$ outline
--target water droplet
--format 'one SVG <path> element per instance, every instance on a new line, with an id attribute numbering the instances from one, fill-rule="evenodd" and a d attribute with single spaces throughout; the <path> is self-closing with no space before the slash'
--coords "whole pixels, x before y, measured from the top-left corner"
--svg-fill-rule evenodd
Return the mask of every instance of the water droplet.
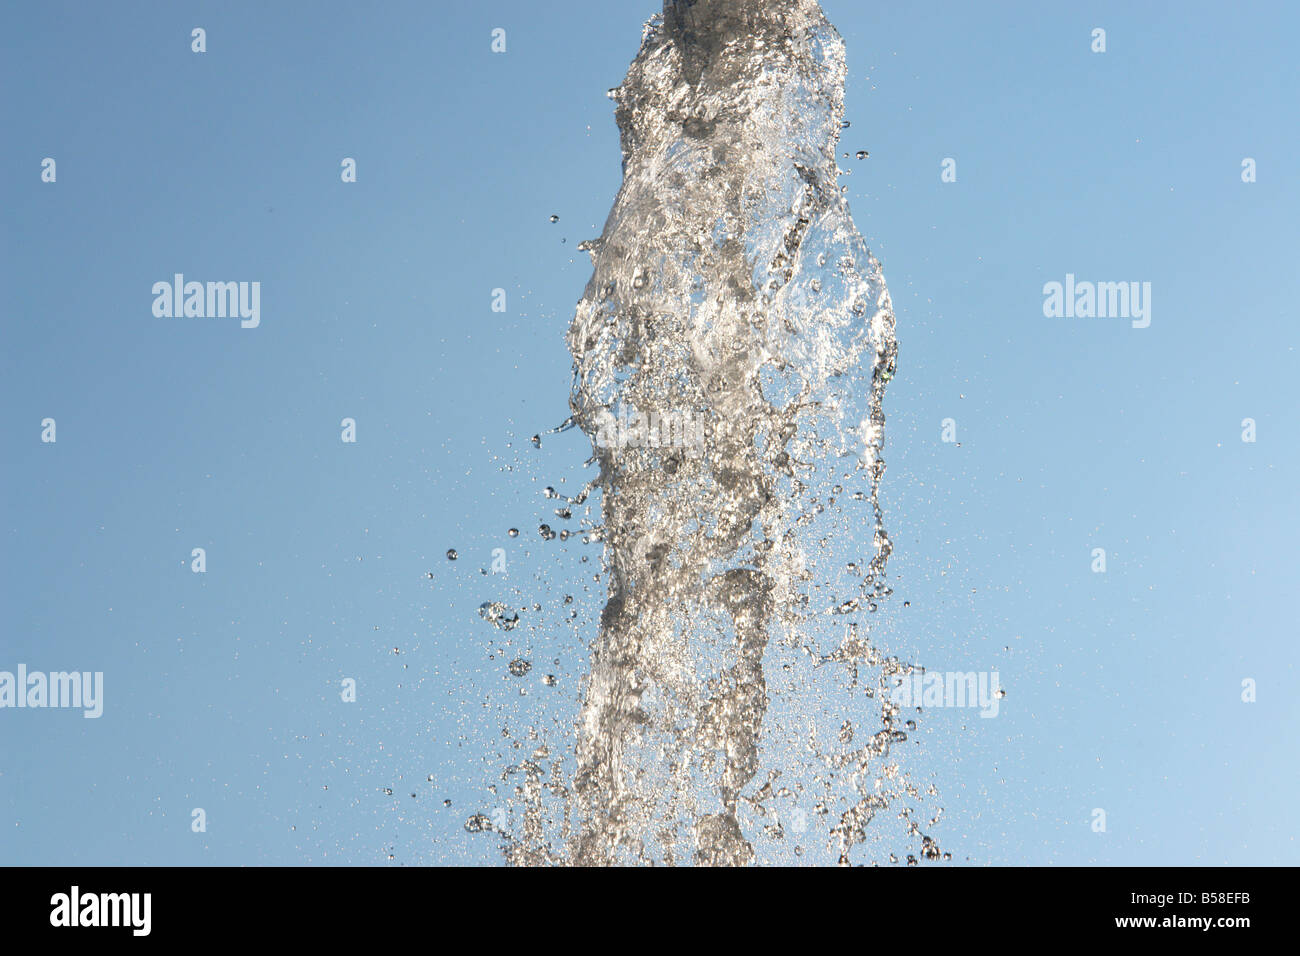
<path id="1" fill-rule="evenodd" d="M 446 553 L 447 559 L 453 561 L 457 559 L 458 555 L 457 551 L 454 549 L 449 549 Z"/>
<path id="2" fill-rule="evenodd" d="M 480 614 L 483 618 L 502 630 L 510 631 L 517 625 L 519 618 L 517 613 L 513 613 L 505 604 L 497 601 L 483 603 L 479 608 Z"/>

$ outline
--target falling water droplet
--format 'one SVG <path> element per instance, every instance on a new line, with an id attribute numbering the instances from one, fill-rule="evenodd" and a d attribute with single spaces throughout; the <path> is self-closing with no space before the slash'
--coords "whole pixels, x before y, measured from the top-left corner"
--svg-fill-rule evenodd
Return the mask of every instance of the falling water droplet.
<path id="1" fill-rule="evenodd" d="M 496 601 L 482 603 L 479 608 L 480 614 L 487 621 L 500 629 L 508 631 L 513 629 L 518 623 L 519 619 L 518 614 L 513 612 L 503 603 Z"/>

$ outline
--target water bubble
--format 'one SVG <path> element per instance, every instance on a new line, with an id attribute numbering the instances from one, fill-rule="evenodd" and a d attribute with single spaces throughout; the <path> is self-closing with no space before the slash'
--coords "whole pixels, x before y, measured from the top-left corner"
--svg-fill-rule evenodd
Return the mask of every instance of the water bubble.
<path id="1" fill-rule="evenodd" d="M 447 549 L 446 556 L 448 560 L 455 561 L 459 555 L 455 549 Z"/>
<path id="2" fill-rule="evenodd" d="M 554 214 L 549 217 L 549 221 L 552 223 L 557 223 L 559 220 L 559 216 Z"/>
<path id="3" fill-rule="evenodd" d="M 868 151 L 864 150 L 859 150 L 856 154 L 856 159 L 861 160 L 867 158 L 869 155 Z"/>

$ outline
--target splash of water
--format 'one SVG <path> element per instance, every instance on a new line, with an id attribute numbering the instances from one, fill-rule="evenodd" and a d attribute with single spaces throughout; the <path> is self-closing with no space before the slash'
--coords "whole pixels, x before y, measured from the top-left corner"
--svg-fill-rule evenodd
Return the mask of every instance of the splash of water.
<path id="1" fill-rule="evenodd" d="M 884 573 L 891 549 L 880 504 L 885 388 L 896 368 L 895 319 L 880 267 L 854 226 L 838 180 L 836 148 L 842 126 L 845 61 L 842 41 L 814 0 L 667 0 L 663 14 L 650 20 L 625 80 L 612 92 L 623 152 L 623 183 L 600 237 L 584 243 L 595 268 L 567 335 L 574 362 L 571 418 L 592 440 L 600 514 L 593 535 L 603 542 L 607 594 L 579 716 L 572 787 L 553 786 L 564 802 L 563 850 L 530 846 L 542 832 L 536 805 L 509 855 L 516 862 L 741 864 L 779 858 L 781 845 L 801 856 L 810 818 L 842 863 L 893 793 L 916 794 L 888 761 L 891 744 L 907 738 L 885 688 L 909 666 L 879 653 L 868 634 L 868 618 L 889 590 Z M 544 773 L 535 762 L 522 770 L 536 795 Z M 925 836 L 924 856 L 938 848 Z"/>

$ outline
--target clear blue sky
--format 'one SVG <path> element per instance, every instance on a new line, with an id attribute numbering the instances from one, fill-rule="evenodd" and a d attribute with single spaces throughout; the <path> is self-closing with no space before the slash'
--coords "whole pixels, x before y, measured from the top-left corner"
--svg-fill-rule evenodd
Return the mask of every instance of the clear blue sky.
<path id="1" fill-rule="evenodd" d="M 584 448 L 572 433 L 532 449 L 526 438 L 566 417 L 570 362 L 562 337 L 591 268 L 576 243 L 598 233 L 621 178 L 608 88 L 620 83 L 654 2 L 493 3 L 18 3 L 0 11 L 3 471 L 0 668 L 104 671 L 105 714 L 0 709 L 0 862 L 29 864 L 496 863 L 493 838 L 463 832 L 468 814 L 491 810 L 503 709 L 514 724 L 571 710 L 602 585 L 590 581 L 598 551 L 540 541 L 541 487 L 582 481 Z M 888 649 L 937 670 L 998 669 L 1008 694 L 998 719 L 930 711 L 908 759 L 942 792 L 941 844 L 961 863 L 1300 863 L 1287 811 L 1297 800 L 1298 335 L 1296 7 L 1284 4 L 822 3 L 848 45 L 847 113 L 848 193 L 857 224 L 882 262 L 898 316 L 899 374 L 889 387 L 886 501 L 896 595 L 882 612 Z M 156 319 L 150 287 L 179 271 L 192 279 L 261 281 L 261 327 L 241 330 L 236 319 Z M 1152 283 L 1152 322 L 1044 318 L 1042 285 L 1065 278 Z M 484 600 L 576 593 L 579 619 L 506 648 L 475 611 Z M 525 683 L 504 671 L 516 653 L 535 661 Z M 955 418 L 961 447 L 939 441 L 942 419 Z M 339 701 L 341 678 L 358 680 L 358 703 Z M 506 549 L 508 572 L 488 575 L 494 547 Z M 207 29 L 207 53 L 191 53 L 191 28 Z M 357 159 L 358 182 L 340 182 L 342 158 Z M 1089 51 L 1093 27 L 1107 30 L 1107 53 Z M 357 420 L 358 442 L 340 442 L 342 418 Z M 189 571 L 194 547 L 207 549 L 207 573 Z M 492 28 L 506 29 L 507 53 L 490 52 Z M 939 181 L 944 157 L 957 160 L 957 183 Z M 1107 573 L 1089 570 L 1094 547 L 1107 549 Z M 207 833 L 190 832 L 192 808 L 207 811 Z M 1258 182 L 1241 182 L 1242 158 L 1257 160 Z M 43 418 L 57 420 L 57 443 L 40 442 Z M 41 182 L 42 158 L 57 160 L 57 182 Z M 1257 703 L 1241 702 L 1244 678 L 1257 680 Z M 490 310 L 492 289 L 507 290 L 507 311 Z M 1106 809 L 1107 832 L 1092 832 L 1092 809 Z M 1245 417 L 1257 421 L 1257 442 L 1240 440 Z"/>

